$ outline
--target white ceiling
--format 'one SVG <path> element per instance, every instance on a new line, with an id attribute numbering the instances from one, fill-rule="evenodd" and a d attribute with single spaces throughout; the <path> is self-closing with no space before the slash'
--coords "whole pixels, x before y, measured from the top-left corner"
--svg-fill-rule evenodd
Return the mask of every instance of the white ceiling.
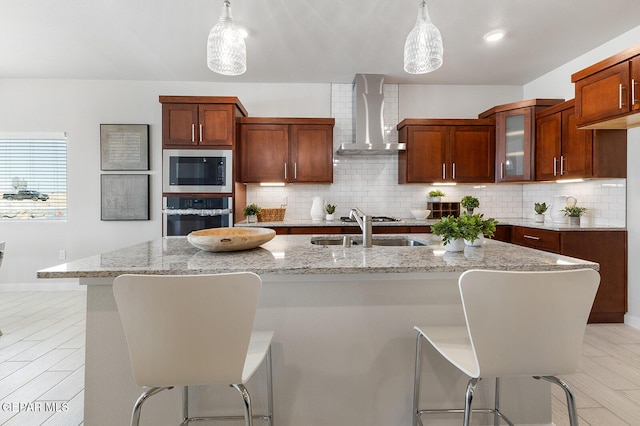
<path id="1" fill-rule="evenodd" d="M 350 83 L 356 73 L 385 74 L 385 82 L 437 84 L 505 84 L 521 85 L 573 59 L 640 24 L 640 0 L 431 0 L 427 2 L 432 20 L 442 33 L 444 45 L 444 66 L 432 73 L 412 77 L 403 71 L 403 48 L 405 39 L 415 22 L 420 0 L 231 0 L 234 20 L 251 32 L 247 40 L 248 70 L 243 76 L 229 77 L 215 74 L 206 67 L 206 40 L 222 9 L 222 0 L 0 0 L 0 78 L 48 78 L 247 82 Z M 487 45 L 482 38 L 483 34 L 495 28 L 504 28 L 508 35 L 499 45 Z"/>

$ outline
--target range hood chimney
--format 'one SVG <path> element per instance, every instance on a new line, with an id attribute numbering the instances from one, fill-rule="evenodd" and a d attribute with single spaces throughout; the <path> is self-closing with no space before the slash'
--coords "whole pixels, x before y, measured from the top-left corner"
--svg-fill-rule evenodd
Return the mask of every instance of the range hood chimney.
<path id="1" fill-rule="evenodd" d="M 371 74 L 356 74 L 353 83 L 353 97 L 354 143 L 342 143 L 336 154 L 348 155 L 367 154 L 372 155 L 393 154 L 405 149 L 405 143 L 385 143 L 384 138 L 384 125 L 383 116 L 384 112 L 383 75 Z"/>

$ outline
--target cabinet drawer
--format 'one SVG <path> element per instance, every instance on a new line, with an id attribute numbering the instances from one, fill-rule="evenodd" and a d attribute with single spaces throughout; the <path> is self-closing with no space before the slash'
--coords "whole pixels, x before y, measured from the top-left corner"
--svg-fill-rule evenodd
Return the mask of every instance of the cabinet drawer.
<path id="1" fill-rule="evenodd" d="M 560 249 L 560 233 L 553 231 L 515 226 L 512 230 L 512 243 L 528 247 L 559 253 Z"/>

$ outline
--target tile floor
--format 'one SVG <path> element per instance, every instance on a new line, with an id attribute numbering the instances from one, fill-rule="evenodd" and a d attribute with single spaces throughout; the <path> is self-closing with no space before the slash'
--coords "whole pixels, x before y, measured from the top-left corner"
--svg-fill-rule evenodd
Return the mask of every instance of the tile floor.
<path id="1" fill-rule="evenodd" d="M 32 291 L 28 292 L 0 291 L 0 329 L 4 334 L 0 339 L 0 425 L 15 426 L 83 426 L 84 339 L 85 291 Z M 579 370 L 576 374 L 563 378 L 574 388 L 581 426 L 634 426 L 640 424 L 640 330 L 624 325 L 593 324 L 588 326 Z M 568 426 L 563 392 L 553 389 L 553 420 L 556 426 Z"/>

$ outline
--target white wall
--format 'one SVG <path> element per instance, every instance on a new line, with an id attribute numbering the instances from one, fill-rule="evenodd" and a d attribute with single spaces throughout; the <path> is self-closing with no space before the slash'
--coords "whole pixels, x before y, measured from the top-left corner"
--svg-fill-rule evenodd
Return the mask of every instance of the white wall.
<path id="1" fill-rule="evenodd" d="M 303 85 L 299 84 L 223 84 L 176 82 L 37 80 L 0 80 L 0 132 L 68 132 L 68 193 L 69 215 L 66 223 L 0 221 L 0 241 L 6 241 L 6 254 L 0 272 L 0 285 L 37 283 L 36 270 L 63 263 L 58 257 L 59 250 L 66 250 L 68 261 L 115 249 L 161 236 L 161 105 L 158 101 L 159 95 L 199 95 L 238 96 L 251 114 L 258 116 L 328 117 L 330 113 L 330 84 Z M 124 124 L 150 124 L 151 221 L 100 221 L 100 170 L 99 127 L 101 123 Z M 52 280 L 41 280 L 40 285 L 51 285 Z"/>
<path id="2" fill-rule="evenodd" d="M 560 96 L 568 99 L 574 97 L 574 89 L 570 75 L 592 64 L 637 44 L 640 37 L 640 26 L 639 26 L 568 63 L 546 74 L 524 86 L 524 98 L 545 97 L 555 97 Z M 634 260 L 640 258 L 640 223 L 632 220 L 627 222 L 628 236 L 628 313 L 625 318 L 625 322 L 640 328 L 640 264 Z M 627 177 L 627 191 L 626 204 L 628 217 L 634 218 L 634 213 L 640 210 L 640 171 L 637 164 L 640 159 L 640 128 L 628 130 Z"/>

